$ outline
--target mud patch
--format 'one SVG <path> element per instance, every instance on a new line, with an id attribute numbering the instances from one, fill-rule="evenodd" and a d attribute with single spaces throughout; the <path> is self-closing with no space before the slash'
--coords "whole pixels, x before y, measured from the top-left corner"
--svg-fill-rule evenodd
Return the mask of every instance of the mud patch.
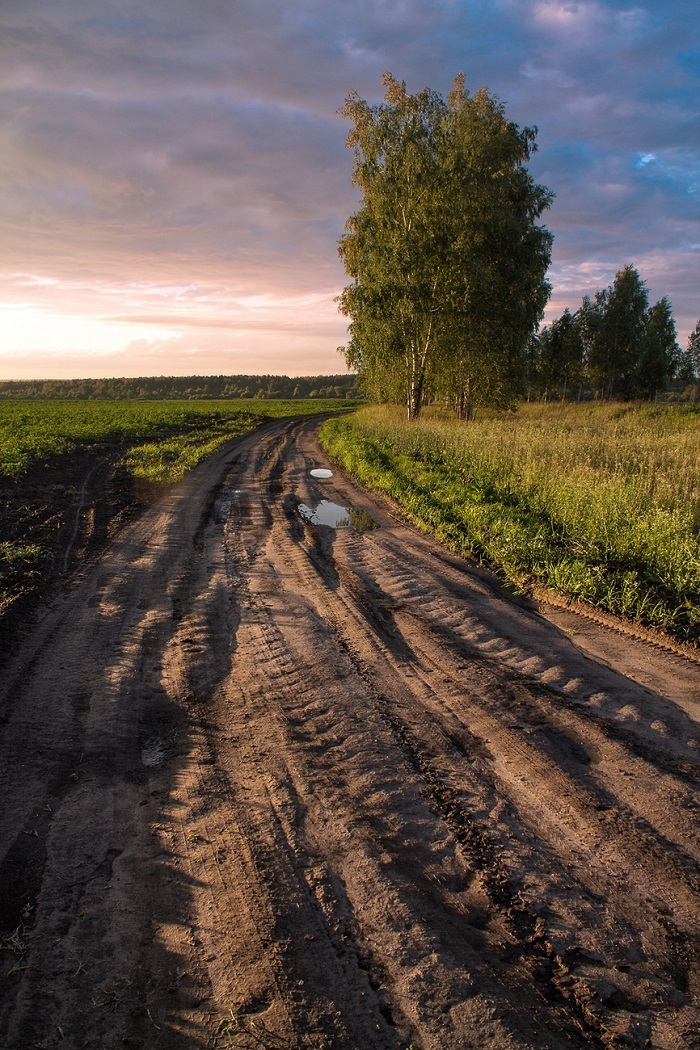
<path id="1" fill-rule="evenodd" d="M 141 748 L 141 762 L 144 767 L 151 768 L 159 766 L 164 762 L 166 755 L 166 747 L 162 740 L 154 739 L 146 742 Z"/>
<path id="2" fill-rule="evenodd" d="M 220 498 L 215 501 L 214 508 L 214 521 L 218 524 L 225 524 L 230 514 L 232 499 Z"/>

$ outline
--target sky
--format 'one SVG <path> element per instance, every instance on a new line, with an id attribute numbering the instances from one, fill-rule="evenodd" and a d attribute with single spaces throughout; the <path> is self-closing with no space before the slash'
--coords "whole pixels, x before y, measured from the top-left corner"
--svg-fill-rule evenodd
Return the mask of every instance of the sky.
<path id="1" fill-rule="evenodd" d="M 414 93 L 427 86 L 446 96 L 455 73 L 463 70 L 469 91 L 484 86 L 504 102 L 508 117 L 522 126 L 538 126 L 538 150 L 528 165 L 535 179 L 557 194 L 543 221 L 554 235 L 547 322 L 607 285 L 625 264 L 636 266 L 653 301 L 669 297 L 683 348 L 700 315 L 700 15 L 696 1 L 524 0 L 197 0 L 3 0 L 0 12 L 0 379 L 216 374 L 331 374 L 346 371 L 337 347 L 345 342 L 347 322 L 333 301 L 347 281 L 336 249 L 347 218 L 359 205 L 346 138 L 349 127 L 336 113 L 351 90 L 373 103 L 382 99 L 381 74 L 388 69 Z"/>

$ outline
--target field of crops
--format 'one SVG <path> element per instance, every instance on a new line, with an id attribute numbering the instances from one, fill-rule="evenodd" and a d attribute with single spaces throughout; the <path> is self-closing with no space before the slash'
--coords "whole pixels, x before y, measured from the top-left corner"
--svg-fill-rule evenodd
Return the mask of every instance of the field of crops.
<path id="1" fill-rule="evenodd" d="M 507 414 L 485 413 L 468 425 L 435 412 L 408 426 L 399 409 L 371 407 L 324 425 L 321 440 L 330 456 L 364 484 L 389 494 L 418 525 L 433 532 L 452 549 L 491 565 L 516 588 L 528 592 L 549 588 L 646 625 L 665 630 L 682 641 L 700 644 L 700 411 L 693 406 L 596 404 L 572 405 L 535 405 Z"/>
<path id="2" fill-rule="evenodd" d="M 132 472 L 163 481 L 177 481 L 198 461 L 230 437 L 246 432 L 266 418 L 277 418 L 289 415 L 314 414 L 337 410 L 338 400 L 248 400 L 242 401 L 143 402 L 139 401 L 72 401 L 68 402 L 34 401 L 3 402 L 0 406 L 0 477 L 18 478 L 37 463 L 48 463 L 52 458 L 81 448 L 120 443 L 129 448 L 128 466 Z"/>
<path id="3" fill-rule="evenodd" d="M 18 598 L 42 583 L 55 567 L 63 533 L 79 516 L 80 486 L 87 471 L 96 463 L 125 477 L 160 486 L 180 480 L 196 464 L 230 438 L 248 432 L 267 418 L 335 411 L 349 403 L 336 400 L 248 400 L 242 401 L 60 401 L 7 401 L 0 403 L 0 617 Z M 69 465 L 81 455 L 85 461 L 76 475 Z"/>

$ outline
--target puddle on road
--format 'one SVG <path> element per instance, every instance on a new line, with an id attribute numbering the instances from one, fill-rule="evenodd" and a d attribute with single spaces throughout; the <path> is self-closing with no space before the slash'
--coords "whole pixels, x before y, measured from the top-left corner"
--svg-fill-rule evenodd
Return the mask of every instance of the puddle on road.
<path id="1" fill-rule="evenodd" d="M 333 528 L 351 528 L 358 532 L 363 532 L 378 528 L 378 524 L 369 513 L 361 508 L 345 507 L 328 500 L 321 500 L 314 508 L 303 503 L 298 506 L 300 515 L 309 523 L 317 526 L 321 525 Z"/>
<path id="2" fill-rule="evenodd" d="M 319 479 L 328 479 L 333 477 L 333 471 L 325 468 L 317 468 L 310 470 L 310 476 Z"/>

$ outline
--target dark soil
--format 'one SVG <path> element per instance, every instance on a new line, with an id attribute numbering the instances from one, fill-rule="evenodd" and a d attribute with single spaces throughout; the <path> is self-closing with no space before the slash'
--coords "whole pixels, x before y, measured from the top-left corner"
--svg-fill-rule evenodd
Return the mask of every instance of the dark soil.
<path id="1" fill-rule="evenodd" d="M 35 567 L 22 569 L 3 581 L 3 592 L 13 600 L 0 615 L 0 667 L 16 638 L 33 623 L 38 609 L 64 586 L 66 580 L 96 557 L 123 527 L 162 494 L 164 488 L 138 483 L 117 464 L 125 448 L 116 443 L 61 456 L 36 465 L 16 481 L 0 475 L 0 537 L 22 545 L 37 544 L 44 550 L 44 557 Z"/>

